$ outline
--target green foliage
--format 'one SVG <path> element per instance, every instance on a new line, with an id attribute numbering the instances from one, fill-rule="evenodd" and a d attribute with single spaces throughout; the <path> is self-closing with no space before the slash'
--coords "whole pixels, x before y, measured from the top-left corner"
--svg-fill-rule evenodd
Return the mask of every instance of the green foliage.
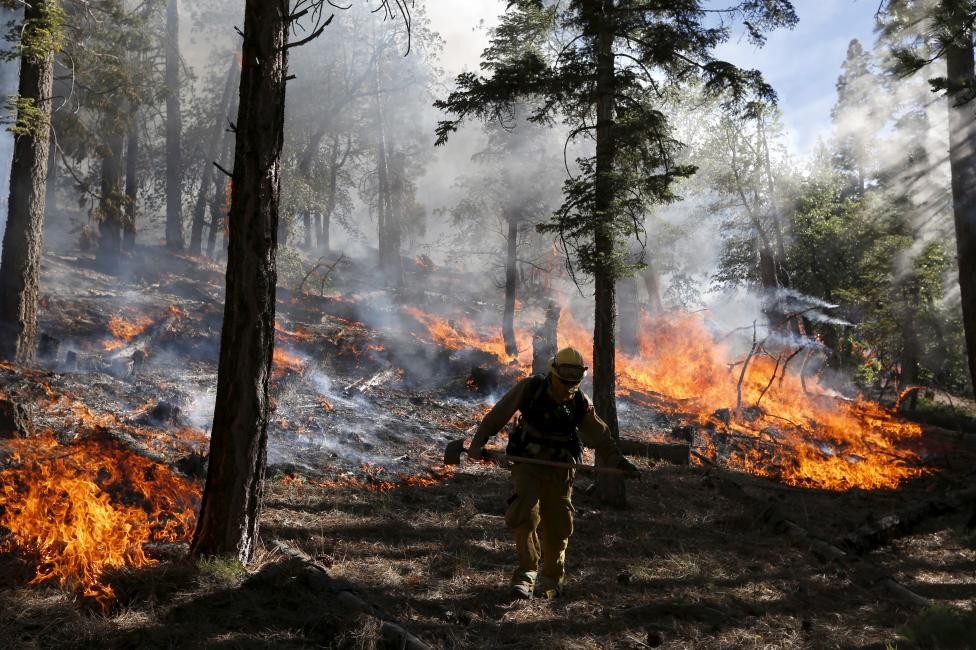
<path id="1" fill-rule="evenodd" d="M 941 650 L 967 650 L 976 646 L 976 611 L 961 611 L 937 604 L 928 607 L 912 619 L 897 628 L 897 632 L 922 648 L 929 648 Z"/>
<path id="2" fill-rule="evenodd" d="M 196 566 L 202 579 L 208 582 L 230 586 L 238 584 L 247 574 L 245 567 L 236 557 L 229 556 L 225 557 L 217 556 L 203 557 L 196 560 Z"/>
<path id="3" fill-rule="evenodd" d="M 5 51 L 0 58 L 8 60 L 21 57 L 36 62 L 43 61 L 53 54 L 61 52 L 65 45 L 65 28 L 66 14 L 59 2 L 47 1 L 40 6 L 40 17 L 26 20 L 22 26 L 15 26 L 8 36 L 8 40 L 18 44 L 14 51 Z M 9 2 L 9 8 L 19 8 L 20 2 Z"/>
<path id="4" fill-rule="evenodd" d="M 640 269 L 641 261 L 629 255 L 629 244 L 643 229 L 643 218 L 652 206 L 677 200 L 672 183 L 693 174 L 696 167 L 675 162 L 683 144 L 674 137 L 668 115 L 669 101 L 678 89 L 698 82 L 707 94 L 722 97 L 725 107 L 748 111 L 753 101 L 772 102 L 775 95 L 758 72 L 741 69 L 712 57 L 712 50 L 730 37 L 727 25 L 709 26 L 698 1 L 663 7 L 636 0 L 621 0 L 605 12 L 586 2 L 555 3 L 544 0 L 515 0 L 509 2 L 481 62 L 483 74 L 465 73 L 457 77 L 455 90 L 434 105 L 453 116 L 437 124 L 437 144 L 443 144 L 465 119 L 505 121 L 521 102 L 533 105 L 529 121 L 547 124 L 562 120 L 570 127 L 570 140 L 594 142 L 598 106 L 612 101 L 615 115 L 608 125 L 603 141 L 609 143 L 598 161 L 596 154 L 576 159 L 578 170 L 563 184 L 564 201 L 547 224 L 539 225 L 540 232 L 553 234 L 581 271 L 619 277 Z M 742 20 L 756 42 L 764 29 L 794 25 L 796 16 L 787 0 L 758 0 L 739 4 L 726 17 Z M 610 34 L 613 54 L 612 99 L 598 78 L 598 34 Z M 597 239 L 612 241 L 611 251 L 598 253 Z"/>
<path id="5" fill-rule="evenodd" d="M 50 117 L 49 113 L 37 105 L 35 98 L 15 95 L 8 98 L 7 105 L 8 110 L 11 114 L 16 116 L 14 123 L 9 126 L 8 130 L 16 136 L 33 137 L 46 137 L 50 127 Z"/>

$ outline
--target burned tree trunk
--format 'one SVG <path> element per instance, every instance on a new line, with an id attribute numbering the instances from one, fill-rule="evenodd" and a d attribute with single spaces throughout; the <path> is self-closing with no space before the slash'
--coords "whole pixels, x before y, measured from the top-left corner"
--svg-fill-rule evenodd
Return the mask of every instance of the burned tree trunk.
<path id="1" fill-rule="evenodd" d="M 663 302 L 661 296 L 660 281 L 660 277 L 651 261 L 647 261 L 647 265 L 641 275 L 646 290 L 648 295 L 647 309 L 651 316 L 658 316 L 664 313 Z"/>
<path id="2" fill-rule="evenodd" d="M 225 128 L 226 115 L 231 102 L 238 71 L 237 58 L 235 53 L 228 71 L 217 114 L 217 118 L 211 132 L 207 150 L 207 155 L 202 170 L 200 187 L 194 209 L 189 249 L 190 255 L 201 255 L 202 235 L 204 225 L 208 194 L 211 189 L 213 175 L 215 170 L 212 161 L 218 157 Z"/>
<path id="3" fill-rule="evenodd" d="M 976 391 L 976 128 L 974 124 L 971 104 L 959 105 L 956 97 L 949 94 L 949 156 L 953 209 L 957 247 L 958 277 L 961 294 L 963 321 L 970 378 Z M 950 86 L 964 87 L 976 74 L 974 63 L 973 34 L 971 29 L 963 29 L 946 48 L 947 75 Z M 956 16 L 960 24 L 965 25 L 966 16 Z"/>
<path id="4" fill-rule="evenodd" d="M 211 217 L 209 227 L 207 250 L 207 257 L 215 258 L 215 247 L 218 232 L 225 233 L 228 221 L 229 203 L 227 183 L 228 179 L 226 175 L 218 170 L 214 182 L 214 195 L 210 203 L 210 211 Z M 235 140 L 233 132 L 229 129 L 225 132 L 222 142 L 221 149 L 222 153 L 221 158 L 225 160 L 231 157 L 233 153 Z"/>
<path id="5" fill-rule="evenodd" d="M 249 561 L 256 547 L 263 491 L 269 411 L 269 387 L 274 339 L 277 234 L 280 190 L 280 153 L 282 147 L 287 66 L 288 2 L 246 1 L 241 81 L 230 217 L 231 226 L 227 266 L 225 308 L 221 340 L 217 391 L 207 480 L 191 550 L 195 555 L 234 554 L 240 561 Z"/>
<path id="6" fill-rule="evenodd" d="M 517 344 L 514 327 L 514 318 L 517 282 L 517 251 L 518 221 L 514 214 L 508 214 L 507 219 L 508 226 L 507 241 L 507 248 L 505 272 L 505 284 L 504 307 L 502 328 L 506 354 L 513 357 L 518 354 Z"/>
<path id="7" fill-rule="evenodd" d="M 594 249 L 598 263 L 594 271 L 593 399 L 596 413 L 607 425 L 614 440 L 619 439 L 619 432 L 615 396 L 615 277 L 611 262 L 615 245 L 612 226 L 614 194 L 613 177 L 614 155 L 613 131 L 615 78 L 614 73 L 613 32 L 608 19 L 613 10 L 612 2 L 603 2 L 603 11 L 595 12 L 597 61 L 596 102 L 596 165 L 594 185 Z M 623 480 L 618 476 L 607 473 L 598 475 L 597 488 L 599 498 L 610 506 L 623 506 L 626 500 Z M 598 455 L 597 464 L 601 465 L 606 461 Z"/>
<path id="8" fill-rule="evenodd" d="M 181 142 L 180 69 L 178 0 L 168 0 L 166 22 L 165 74 L 167 94 L 166 102 L 166 245 L 170 250 L 181 251 L 184 247 L 181 206 L 181 179 L 182 165 Z"/>
<path id="9" fill-rule="evenodd" d="M 101 267 L 110 272 L 115 272 L 119 266 L 122 248 L 123 210 L 124 196 L 121 189 L 122 176 L 121 171 L 124 141 L 123 134 L 111 134 L 108 140 L 109 154 L 103 158 L 101 166 L 101 192 L 98 211 L 99 233 L 99 240 L 96 258 Z"/>
<path id="10" fill-rule="evenodd" d="M 329 253 L 331 245 L 330 236 L 331 219 L 337 205 L 338 177 L 340 171 L 345 164 L 352 150 L 351 136 L 347 136 L 345 150 L 340 157 L 341 144 L 338 135 L 334 135 L 331 149 L 328 194 L 325 210 L 319 214 L 318 233 L 318 249 L 325 254 Z"/>
<path id="11" fill-rule="evenodd" d="M 548 372 L 548 365 L 555 356 L 557 349 L 557 342 L 558 324 L 561 308 L 555 303 L 549 303 L 546 310 L 544 323 L 533 334 L 533 362 L 532 366 L 533 374 L 544 374 Z"/>
<path id="12" fill-rule="evenodd" d="M 18 106 L 13 157 L 10 175 L 8 214 L 0 263 L 0 357 L 25 363 L 33 361 L 37 344 L 37 319 L 44 211 L 46 198 L 54 58 L 54 50 L 31 45 L 27 39 L 35 37 L 39 30 L 50 30 L 50 16 L 60 8 L 57 0 L 35 0 L 25 5 L 22 54 L 18 95 Z"/>
<path id="13" fill-rule="evenodd" d="M 628 277 L 620 280 L 617 284 L 617 304 L 619 305 L 618 332 L 621 352 L 630 356 L 636 355 L 638 349 L 640 318 L 640 305 L 638 299 L 637 281 L 636 277 Z"/>
<path id="14" fill-rule="evenodd" d="M 125 180 L 125 216 L 123 228 L 123 235 L 122 250 L 129 253 L 134 249 L 136 233 L 136 211 L 138 187 L 138 159 L 139 141 L 137 120 L 133 119 L 127 135 L 125 158 L 126 169 Z"/>

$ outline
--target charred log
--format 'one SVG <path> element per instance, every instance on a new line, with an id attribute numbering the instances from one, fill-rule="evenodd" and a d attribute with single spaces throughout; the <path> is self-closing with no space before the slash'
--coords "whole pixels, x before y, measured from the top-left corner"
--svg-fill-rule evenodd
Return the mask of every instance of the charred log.
<path id="1" fill-rule="evenodd" d="M 0 438 L 23 438 L 32 436 L 34 432 L 33 422 L 28 408 L 24 404 L 5 399 L 0 399 Z"/>

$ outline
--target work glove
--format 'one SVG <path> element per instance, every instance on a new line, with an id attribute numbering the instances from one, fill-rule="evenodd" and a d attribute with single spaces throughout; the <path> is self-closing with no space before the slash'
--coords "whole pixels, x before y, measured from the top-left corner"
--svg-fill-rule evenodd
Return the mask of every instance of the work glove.
<path id="1" fill-rule="evenodd" d="M 467 451 L 468 459 L 474 461 L 480 461 L 484 459 L 483 452 L 483 446 L 472 441 Z"/>
<path id="2" fill-rule="evenodd" d="M 616 468 L 626 473 L 624 479 L 640 479 L 640 470 L 622 455 L 616 466 Z"/>

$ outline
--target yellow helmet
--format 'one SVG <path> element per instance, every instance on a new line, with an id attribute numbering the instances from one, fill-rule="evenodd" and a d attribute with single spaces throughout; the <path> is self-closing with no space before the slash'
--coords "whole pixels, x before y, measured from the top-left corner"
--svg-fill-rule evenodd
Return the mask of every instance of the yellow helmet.
<path id="1" fill-rule="evenodd" d="M 583 357 L 580 352 L 573 347 L 569 346 L 559 350 L 550 362 L 549 367 L 549 372 L 554 375 L 565 384 L 571 385 L 580 383 L 585 375 L 588 369 L 585 365 Z"/>

